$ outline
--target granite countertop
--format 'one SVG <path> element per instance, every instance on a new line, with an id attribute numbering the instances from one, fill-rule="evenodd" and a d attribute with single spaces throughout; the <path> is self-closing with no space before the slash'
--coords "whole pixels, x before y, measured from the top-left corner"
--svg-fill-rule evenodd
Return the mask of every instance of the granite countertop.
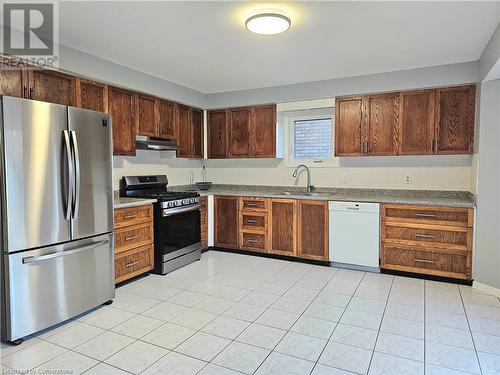
<path id="1" fill-rule="evenodd" d="M 131 198 L 125 197 L 121 197 L 117 194 L 115 192 L 114 201 L 114 209 L 133 207 L 145 205 L 155 203 L 156 199 Z"/>
<path id="2" fill-rule="evenodd" d="M 267 186 L 245 185 L 224 185 L 214 184 L 209 190 L 203 191 L 198 191 L 200 196 L 215 195 L 244 196 L 278 198 L 345 201 L 368 202 L 402 204 L 442 206 L 471 208 L 469 207 L 475 207 L 475 197 L 472 193 L 464 191 L 444 191 L 422 190 L 375 189 L 331 188 L 324 188 L 318 187 L 312 195 L 302 195 L 306 188 L 291 186 Z M 168 190 L 175 191 L 180 191 L 188 189 L 187 185 L 181 186 L 170 186 Z"/>

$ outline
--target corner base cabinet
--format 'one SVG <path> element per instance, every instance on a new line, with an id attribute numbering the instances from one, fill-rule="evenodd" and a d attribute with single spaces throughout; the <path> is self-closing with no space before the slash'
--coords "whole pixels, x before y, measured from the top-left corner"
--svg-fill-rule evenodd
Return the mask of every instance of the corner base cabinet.
<path id="1" fill-rule="evenodd" d="M 473 208 L 461 208 L 426 206 L 398 205 L 386 204 L 382 206 L 381 257 L 381 268 L 384 269 L 416 273 L 467 280 L 471 280 L 472 254 Z"/>
<path id="2" fill-rule="evenodd" d="M 114 213 L 115 227 L 115 282 L 118 283 L 139 275 L 148 272 L 154 268 L 154 245 L 153 222 L 153 206 L 151 204 L 135 207 L 115 209 Z"/>

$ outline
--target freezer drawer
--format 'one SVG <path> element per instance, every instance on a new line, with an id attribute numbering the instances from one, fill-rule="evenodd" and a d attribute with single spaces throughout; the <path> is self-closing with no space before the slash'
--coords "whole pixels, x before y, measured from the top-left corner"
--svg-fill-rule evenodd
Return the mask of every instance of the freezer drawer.
<path id="1" fill-rule="evenodd" d="M 113 234 L 108 234 L 36 250 L 4 255 L 7 276 L 6 285 L 6 329 L 3 334 L 2 340 L 16 340 L 61 322 L 93 308 L 109 300 L 114 298 L 114 273 Z"/>

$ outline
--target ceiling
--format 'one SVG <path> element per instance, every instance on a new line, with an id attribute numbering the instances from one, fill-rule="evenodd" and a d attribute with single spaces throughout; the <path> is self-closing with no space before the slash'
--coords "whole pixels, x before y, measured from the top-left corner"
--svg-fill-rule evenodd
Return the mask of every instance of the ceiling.
<path id="1" fill-rule="evenodd" d="M 145 1 L 77 2 L 60 2 L 60 42 L 71 47 L 187 87 L 206 93 L 211 93 L 290 84 L 478 60 L 500 19 L 500 2 L 281 2 L 272 4 L 251 2 L 179 2 Z M 270 36 L 260 36 L 249 33 L 244 26 L 244 20 L 253 10 L 277 8 L 286 12 L 292 20 L 292 28 L 284 34 Z"/>

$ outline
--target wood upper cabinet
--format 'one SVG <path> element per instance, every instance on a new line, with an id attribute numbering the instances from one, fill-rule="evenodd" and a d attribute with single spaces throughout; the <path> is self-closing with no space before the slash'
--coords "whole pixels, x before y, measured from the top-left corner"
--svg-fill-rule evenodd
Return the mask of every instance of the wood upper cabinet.
<path id="1" fill-rule="evenodd" d="M 364 136 L 363 153 L 370 156 L 385 155 L 396 155 L 398 150 L 398 137 L 397 137 L 399 122 L 398 124 L 399 114 L 399 93 L 390 93 L 392 94 L 371 95 L 363 98 L 363 118 Z"/>
<path id="2" fill-rule="evenodd" d="M 436 117 L 435 150 L 435 154 L 466 154 L 473 153 L 475 113 L 475 86 L 463 86 L 461 87 L 454 87 L 437 89 L 436 94 Z"/>
<path id="3" fill-rule="evenodd" d="M 190 121 L 190 111 L 189 107 L 178 104 L 176 110 L 176 127 L 177 133 L 176 137 L 178 144 L 180 148 L 177 152 L 177 157 L 191 157 L 191 142 L 190 138 L 191 134 L 190 130 L 191 126 Z"/>
<path id="4" fill-rule="evenodd" d="M 114 87 L 109 87 L 109 112 L 112 118 L 113 136 L 113 151 L 114 155 L 135 155 L 136 114 L 136 100 L 135 93 Z"/>
<path id="5" fill-rule="evenodd" d="M 231 248 L 237 248 L 239 241 L 239 213 L 238 215 L 239 198 L 230 196 L 215 196 L 214 201 L 214 242 L 215 246 Z"/>
<path id="6" fill-rule="evenodd" d="M 203 118 L 203 111 L 198 109 L 192 108 L 191 111 L 191 135 L 190 137 L 192 145 L 191 148 L 191 158 L 203 158 L 204 150 L 204 141 Z"/>
<path id="7" fill-rule="evenodd" d="M 175 139 L 176 128 L 175 127 L 176 119 L 175 121 L 176 112 L 176 108 L 175 103 L 170 102 L 158 99 L 156 103 L 157 107 L 157 113 L 159 126 L 157 135 L 159 138 L 170 139 Z"/>
<path id="8" fill-rule="evenodd" d="M 348 98 L 340 98 L 336 99 L 335 112 L 335 156 L 357 156 L 362 154 L 362 110 L 363 108 L 362 97 L 350 97 Z"/>
<path id="9" fill-rule="evenodd" d="M 250 133 L 251 111 L 249 107 L 244 107 L 242 108 L 234 108 L 229 110 L 229 157 L 250 157 Z"/>
<path id="10" fill-rule="evenodd" d="M 154 97 L 142 94 L 137 94 L 137 107 L 138 111 L 137 116 L 137 134 L 154 137 L 158 135 L 159 131 L 159 127 L 156 114 L 156 98 Z"/>
<path id="11" fill-rule="evenodd" d="M 297 249 L 297 256 L 304 258 L 318 260 L 328 260 L 328 201 L 298 200 L 298 220 Z"/>
<path id="12" fill-rule="evenodd" d="M 417 91 L 402 92 L 400 101 L 399 142 L 399 155 L 408 155 L 431 154 L 433 151 L 435 107 L 435 90 L 419 90 Z"/>
<path id="13" fill-rule="evenodd" d="M 66 105 L 75 106 L 75 77 L 55 71 L 47 70 L 32 69 L 28 71 L 29 77 L 29 98 L 31 99 Z"/>
<path id="14" fill-rule="evenodd" d="M 269 225 L 269 240 L 268 251 L 272 253 L 290 256 L 296 256 L 297 220 L 297 201 L 293 199 L 271 199 L 269 206 Z"/>
<path id="15" fill-rule="evenodd" d="M 102 112 L 108 112 L 108 86 L 102 83 L 92 81 L 82 78 L 76 78 L 76 106 L 82 108 Z"/>
<path id="16" fill-rule="evenodd" d="M 27 70 L 23 69 L 0 69 L 0 95 L 12 96 L 14 97 L 29 98 L 28 93 L 28 74 Z"/>
<path id="17" fill-rule="evenodd" d="M 228 110 L 224 109 L 219 110 L 209 110 L 207 116 L 207 136 L 208 158 L 212 159 L 219 158 L 226 158 L 228 155 L 227 145 L 228 141 Z"/>
<path id="18" fill-rule="evenodd" d="M 276 155 L 276 105 L 272 104 L 271 105 L 253 106 L 251 109 L 251 124 L 250 128 L 251 140 L 251 145 L 250 156 L 256 158 L 274 158 Z"/>

